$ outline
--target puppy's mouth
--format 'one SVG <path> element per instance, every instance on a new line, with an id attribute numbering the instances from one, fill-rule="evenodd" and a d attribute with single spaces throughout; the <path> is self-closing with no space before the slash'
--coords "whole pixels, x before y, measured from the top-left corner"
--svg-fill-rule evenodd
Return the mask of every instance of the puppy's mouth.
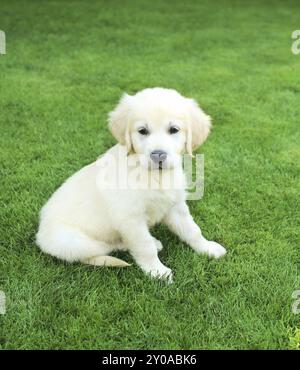
<path id="1" fill-rule="evenodd" d="M 155 162 L 150 162 L 150 170 L 157 170 L 162 171 L 168 169 L 169 169 L 173 166 L 169 166 L 171 165 L 165 162 L 161 162 L 153 163 Z"/>

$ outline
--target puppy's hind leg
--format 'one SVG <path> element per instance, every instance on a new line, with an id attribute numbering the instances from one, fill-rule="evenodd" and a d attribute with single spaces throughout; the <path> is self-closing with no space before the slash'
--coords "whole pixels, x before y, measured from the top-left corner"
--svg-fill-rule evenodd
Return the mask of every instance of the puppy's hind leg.
<path id="1" fill-rule="evenodd" d="M 57 224 L 49 226 L 41 225 L 36 239 L 37 243 L 44 252 L 63 260 L 70 262 L 74 262 L 79 261 L 88 264 L 99 266 L 124 266 L 128 265 L 123 261 L 107 255 L 114 249 L 114 247 L 104 242 L 98 241 L 90 237 L 79 229 L 62 224 Z"/>

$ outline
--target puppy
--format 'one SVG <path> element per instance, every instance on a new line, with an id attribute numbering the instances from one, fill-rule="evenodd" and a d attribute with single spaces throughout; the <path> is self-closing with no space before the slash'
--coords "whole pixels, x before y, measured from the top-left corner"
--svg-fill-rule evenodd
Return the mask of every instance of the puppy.
<path id="1" fill-rule="evenodd" d="M 182 165 L 182 155 L 187 152 L 192 156 L 192 151 L 201 145 L 208 136 L 211 124 L 210 119 L 200 108 L 194 100 L 184 97 L 174 90 L 161 88 L 148 88 L 132 96 L 124 95 L 115 109 L 109 115 L 109 128 L 119 143 L 114 146 L 95 162 L 81 169 L 67 180 L 51 197 L 41 211 L 39 228 L 36 240 L 39 247 L 45 252 L 60 259 L 71 262 L 80 261 L 86 264 L 116 266 L 128 266 L 126 262 L 108 255 L 114 250 L 128 250 L 141 269 L 152 277 L 172 279 L 171 269 L 165 266 L 158 257 L 158 253 L 162 248 L 162 244 L 150 234 L 149 228 L 161 221 L 182 240 L 198 253 L 217 258 L 225 254 L 226 250 L 216 242 L 206 240 L 190 214 L 186 201 L 186 183 Z"/>

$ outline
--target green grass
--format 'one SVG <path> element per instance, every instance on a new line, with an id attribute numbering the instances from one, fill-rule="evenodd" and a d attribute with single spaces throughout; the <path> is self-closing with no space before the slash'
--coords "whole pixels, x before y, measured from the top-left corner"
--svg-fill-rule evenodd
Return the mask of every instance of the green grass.
<path id="1" fill-rule="evenodd" d="M 292 292 L 300 287 L 299 268 L 299 175 L 300 57 L 291 53 L 291 32 L 300 28 L 299 18 L 300 8 L 299 1 L 134 1 L 3 1 L 0 6 L 0 28 L 7 33 L 7 55 L 0 55 L 1 228 L 0 233 L 0 288 L 7 294 L 7 313 L 0 316 L 0 348 L 86 348 L 109 349 L 124 348 L 170 349 L 227 348 L 300 348 L 299 315 L 291 314 Z M 190 202 L 191 212 L 207 237 L 216 240 L 228 248 L 228 255 L 218 262 L 197 255 L 161 226 L 152 231 L 165 245 L 160 259 L 175 272 L 175 283 L 169 286 L 149 279 L 135 266 L 122 270 L 65 264 L 41 253 L 34 243 L 39 210 L 52 193 L 66 178 L 109 148 L 115 141 L 107 130 L 106 117 L 124 91 L 131 93 L 150 86 L 174 87 L 184 95 L 196 98 L 214 120 L 214 131 L 199 153 L 205 153 L 205 194 L 203 200 Z"/>

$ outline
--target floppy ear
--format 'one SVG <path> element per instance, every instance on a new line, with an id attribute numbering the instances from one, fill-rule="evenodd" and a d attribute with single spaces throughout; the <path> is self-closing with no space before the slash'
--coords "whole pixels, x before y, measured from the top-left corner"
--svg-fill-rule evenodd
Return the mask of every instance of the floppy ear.
<path id="1" fill-rule="evenodd" d="M 131 149 L 131 141 L 129 129 L 129 122 L 130 104 L 131 96 L 125 93 L 120 100 L 118 104 L 114 110 L 109 113 L 108 122 L 110 130 L 112 134 L 121 145 L 126 145 L 128 153 Z"/>
<path id="2" fill-rule="evenodd" d="M 192 155 L 192 151 L 198 148 L 206 139 L 209 134 L 211 126 L 211 120 L 210 116 L 206 115 L 198 105 L 195 100 L 191 99 L 187 99 L 188 101 L 188 122 L 187 139 L 186 148 L 188 154 Z"/>

